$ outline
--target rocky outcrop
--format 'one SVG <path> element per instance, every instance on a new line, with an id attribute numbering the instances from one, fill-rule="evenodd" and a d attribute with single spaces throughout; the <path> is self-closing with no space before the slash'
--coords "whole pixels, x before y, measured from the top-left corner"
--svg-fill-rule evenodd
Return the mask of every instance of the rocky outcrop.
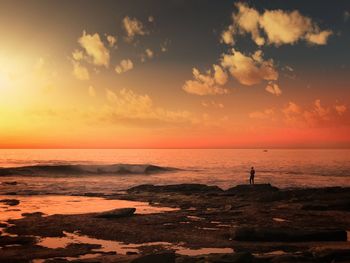
<path id="1" fill-rule="evenodd" d="M 119 209 L 115 209 L 108 211 L 100 213 L 97 215 L 95 216 L 98 218 L 118 218 L 131 216 L 135 213 L 136 209 L 137 208 L 121 208 Z"/>

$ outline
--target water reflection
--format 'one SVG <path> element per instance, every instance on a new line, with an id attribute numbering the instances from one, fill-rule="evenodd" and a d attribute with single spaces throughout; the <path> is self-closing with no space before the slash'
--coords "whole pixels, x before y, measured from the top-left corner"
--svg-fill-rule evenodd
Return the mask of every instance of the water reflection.
<path id="1" fill-rule="evenodd" d="M 23 217 L 22 213 L 34 213 L 38 212 L 43 213 L 46 215 L 61 214 L 78 214 L 100 212 L 120 208 L 135 207 L 137 214 L 148 214 L 172 211 L 177 209 L 166 207 L 160 207 L 152 206 L 147 202 L 141 202 L 122 200 L 109 200 L 102 198 L 95 197 L 63 196 L 49 196 L 0 196 L 0 200 L 13 198 L 20 201 L 19 205 L 13 206 L 4 205 L 0 207 L 0 221 L 6 221 L 10 219 L 18 219 Z"/>

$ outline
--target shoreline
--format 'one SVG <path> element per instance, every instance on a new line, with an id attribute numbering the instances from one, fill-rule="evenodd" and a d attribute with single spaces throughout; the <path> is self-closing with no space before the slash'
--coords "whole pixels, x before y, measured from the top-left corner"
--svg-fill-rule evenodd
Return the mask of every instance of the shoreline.
<path id="1" fill-rule="evenodd" d="M 148 203 L 152 207 L 167 207 L 175 210 L 147 214 L 131 213 L 121 217 L 103 218 L 103 212 L 93 213 L 44 215 L 39 213 L 25 214 L 23 218 L 9 221 L 10 225 L 4 226 L 4 231 L 18 237 L 0 236 L 0 261 L 9 262 L 14 259 L 29 263 L 34 258 L 42 258 L 44 262 L 69 262 L 66 258 L 79 260 L 74 262 L 89 262 L 88 259 L 78 259 L 76 255 L 89 255 L 99 262 L 129 262 L 146 257 L 160 257 L 161 262 L 188 262 L 199 262 L 199 257 L 206 257 L 208 262 L 217 262 L 222 257 L 231 257 L 231 262 L 294 262 L 300 260 L 311 262 L 319 260 L 325 262 L 329 259 L 350 260 L 350 244 L 348 238 L 350 227 L 350 187 L 338 187 L 279 189 L 268 184 L 239 185 L 223 191 L 220 187 L 196 184 L 157 185 L 140 185 L 112 195 L 94 195 L 90 193 L 84 197 L 99 197 L 108 200 L 125 200 Z M 50 248 L 37 245 L 37 238 L 61 238 L 74 234 L 76 239 L 87 237 L 93 240 L 105 240 L 137 245 L 136 251 L 130 248 L 129 254 L 127 249 L 123 253 L 115 251 L 100 251 L 97 244 L 74 244 L 61 248 Z M 219 249 L 232 249 L 233 253 L 222 253 L 210 256 L 198 255 L 180 255 L 181 249 L 193 254 L 199 249 L 201 253 L 221 251 Z M 248 261 L 234 261 L 236 257 L 244 257 Z M 8 209 L 17 209 L 14 202 Z M 11 195 L 12 199 L 16 200 L 16 195 Z M 284 257 L 286 261 L 277 261 Z"/>

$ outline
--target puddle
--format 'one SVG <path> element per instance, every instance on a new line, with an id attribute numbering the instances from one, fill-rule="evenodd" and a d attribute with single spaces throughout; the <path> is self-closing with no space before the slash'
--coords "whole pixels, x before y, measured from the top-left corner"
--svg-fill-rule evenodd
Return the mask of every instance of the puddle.
<path id="1" fill-rule="evenodd" d="M 19 219 L 23 217 L 21 213 L 28 213 L 41 212 L 46 215 L 61 214 L 78 214 L 100 212 L 120 208 L 132 207 L 136 208 L 136 214 L 148 214 L 165 212 L 178 210 L 178 209 L 166 207 L 158 207 L 152 206 L 147 202 L 141 202 L 122 200 L 108 200 L 103 198 L 95 197 L 60 196 L 49 196 L 44 196 L 0 196 L 0 200 L 12 198 L 20 201 L 20 203 L 14 207 L 9 208 L 8 206 L 0 207 L 0 221 L 6 221 L 10 219 Z"/>
<path id="2" fill-rule="evenodd" d="M 180 244 L 174 244 L 166 242 L 153 242 L 138 244 L 126 244 L 122 242 L 107 240 L 98 239 L 76 233 L 64 232 L 65 237 L 51 237 L 39 238 L 39 242 L 36 244 L 45 247 L 55 249 L 60 248 L 64 248 L 70 244 L 75 243 L 96 244 L 101 245 L 101 248 L 93 249 L 92 251 L 98 253 L 99 252 L 103 253 L 114 252 L 125 255 L 128 252 L 134 252 L 139 253 L 139 248 L 147 246 L 160 246 L 170 250 L 174 250 L 178 254 L 191 256 L 214 253 L 232 253 L 235 251 L 231 248 L 207 248 L 193 249 L 185 247 Z M 97 254 L 89 254 L 95 256 Z"/>
<path id="3" fill-rule="evenodd" d="M 68 245 L 72 243 L 76 243 L 93 244 L 101 245 L 101 248 L 93 249 L 94 252 L 115 252 L 119 254 L 126 254 L 126 252 L 138 252 L 138 249 L 135 248 L 135 245 L 123 244 L 125 243 L 115 241 L 107 240 L 92 238 L 88 236 L 84 235 L 80 235 L 77 233 L 62 232 L 65 234 L 65 237 L 49 237 L 41 238 L 37 244 L 44 247 L 55 249 L 60 248 L 64 248 Z"/>
<path id="4" fill-rule="evenodd" d="M 273 217 L 273 221 L 278 222 L 284 222 L 288 221 L 288 220 L 281 218 L 276 218 L 278 217 L 274 218 Z"/>

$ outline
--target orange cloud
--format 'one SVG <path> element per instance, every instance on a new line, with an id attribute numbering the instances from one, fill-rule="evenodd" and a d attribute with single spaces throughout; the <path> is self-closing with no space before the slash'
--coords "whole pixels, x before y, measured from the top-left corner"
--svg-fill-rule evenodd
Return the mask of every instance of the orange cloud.
<path id="1" fill-rule="evenodd" d="M 120 64 L 115 67 L 115 70 L 117 74 L 121 74 L 130 70 L 133 69 L 134 65 L 132 61 L 129 59 L 125 59 L 121 61 Z"/>
<path id="2" fill-rule="evenodd" d="M 194 80 L 189 80 L 185 82 L 183 88 L 187 93 L 199 95 L 203 96 L 204 95 L 227 94 L 228 90 L 219 86 L 224 85 L 227 81 L 227 75 L 219 65 L 213 65 L 214 72 L 212 73 L 209 69 L 205 74 L 201 74 L 198 69 L 194 68 L 192 72 Z"/>
<path id="3" fill-rule="evenodd" d="M 110 59 L 110 53 L 101 40 L 101 39 L 98 33 L 96 33 L 92 35 L 88 34 L 84 31 L 82 36 L 78 39 L 79 44 L 84 48 L 86 52 L 92 59 L 92 63 L 95 65 L 108 67 Z"/>
<path id="4" fill-rule="evenodd" d="M 88 80 L 90 79 L 90 75 L 88 69 L 80 64 L 80 63 L 76 61 L 72 61 L 73 65 L 73 74 L 77 79 L 82 80 Z"/>
<path id="5" fill-rule="evenodd" d="M 227 68 L 234 78 L 235 77 L 242 85 L 252 85 L 257 84 L 265 80 L 278 80 L 278 73 L 274 66 L 273 60 L 272 59 L 264 61 L 262 58 L 262 52 L 258 51 L 251 56 L 247 56 L 240 52 L 232 49 L 231 53 L 222 55 L 221 64 L 224 68 Z"/>
<path id="6" fill-rule="evenodd" d="M 290 11 L 284 11 L 279 9 L 275 10 L 266 10 L 261 14 L 255 9 L 250 7 L 245 3 L 239 2 L 235 4 L 238 11 L 232 15 L 233 20 L 231 25 L 221 34 L 221 42 L 232 45 L 234 44 L 234 34 L 250 34 L 252 39 L 257 45 L 261 46 L 268 43 L 278 46 L 285 44 L 293 44 L 301 40 L 305 40 L 309 43 L 317 45 L 325 45 L 327 42 L 329 37 L 333 32 L 330 30 L 320 30 L 319 26 L 310 18 L 301 14 L 298 10 Z M 267 41 L 262 37 L 261 30 L 267 37 Z"/>
<path id="7" fill-rule="evenodd" d="M 265 90 L 268 92 L 277 96 L 280 96 L 282 93 L 281 89 L 280 89 L 278 84 L 273 83 L 269 83 L 266 87 Z"/>
<path id="8" fill-rule="evenodd" d="M 147 31 L 145 31 L 144 27 L 142 23 L 142 22 L 135 18 L 131 18 L 127 16 L 122 20 L 122 24 L 125 31 L 127 35 L 127 38 L 125 38 L 129 41 L 133 40 L 134 37 L 138 35 L 144 36 L 143 35 L 147 34 Z"/>

